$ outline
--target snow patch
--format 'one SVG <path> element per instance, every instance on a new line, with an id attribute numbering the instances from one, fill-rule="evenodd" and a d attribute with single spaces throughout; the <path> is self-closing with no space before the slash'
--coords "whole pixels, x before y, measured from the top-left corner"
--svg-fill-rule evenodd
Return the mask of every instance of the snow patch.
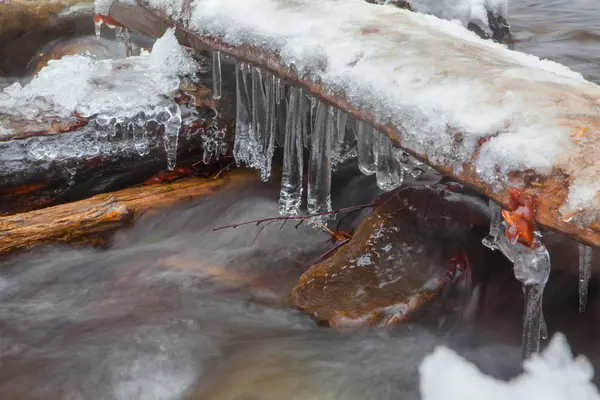
<path id="1" fill-rule="evenodd" d="M 599 400 L 600 396 L 596 387 L 591 381 L 593 377 L 593 369 L 587 358 L 580 356 L 574 358 L 564 335 L 556 334 L 545 351 L 540 355 L 534 356 L 524 362 L 524 374 L 508 382 L 499 381 L 481 372 L 478 368 L 447 348 L 441 346 L 424 359 L 419 367 L 420 375 L 420 389 L 423 400 L 511 400 L 516 399 L 539 400 L 562 400 L 567 399 L 590 400 Z"/>

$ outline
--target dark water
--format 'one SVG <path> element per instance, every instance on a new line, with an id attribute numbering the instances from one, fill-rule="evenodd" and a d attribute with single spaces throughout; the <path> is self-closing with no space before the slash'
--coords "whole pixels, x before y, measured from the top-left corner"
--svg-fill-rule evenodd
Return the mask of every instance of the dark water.
<path id="1" fill-rule="evenodd" d="M 587 79 L 600 83 L 600 2 L 592 0 L 509 0 L 509 20 L 516 42 L 513 47 L 517 50 L 529 53 L 561 63 L 583 74 Z"/>

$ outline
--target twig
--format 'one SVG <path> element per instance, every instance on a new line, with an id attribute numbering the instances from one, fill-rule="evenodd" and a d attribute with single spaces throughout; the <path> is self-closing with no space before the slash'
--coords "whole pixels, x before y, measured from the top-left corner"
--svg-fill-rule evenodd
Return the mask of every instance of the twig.
<path id="1" fill-rule="evenodd" d="M 213 178 L 213 179 L 217 179 L 223 171 L 224 171 L 228 168 L 235 164 L 235 160 L 234 162 L 230 163 L 219 171 Z"/>
<path id="2" fill-rule="evenodd" d="M 326 258 L 327 256 L 347 243 L 352 239 L 350 238 L 346 238 L 333 246 L 328 250 L 324 253 L 319 256 L 314 262 L 313 264 L 315 264 Z"/>
<path id="3" fill-rule="evenodd" d="M 261 223 L 273 221 L 280 221 L 295 220 L 300 221 L 300 225 L 303 222 L 315 217 L 328 215 L 357 210 L 372 207 L 376 207 L 381 204 L 378 202 L 368 204 L 349 207 L 344 208 L 330 211 L 313 214 L 305 216 L 293 216 L 275 217 L 255 220 L 213 228 L 213 232 L 214 231 L 231 228 L 236 228 L 240 226 L 251 224 L 260 225 Z"/>

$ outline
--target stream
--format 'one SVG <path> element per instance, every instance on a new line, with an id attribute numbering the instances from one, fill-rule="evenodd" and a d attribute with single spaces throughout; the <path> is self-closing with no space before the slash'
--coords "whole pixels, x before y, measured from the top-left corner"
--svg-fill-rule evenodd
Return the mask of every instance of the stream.
<path id="1" fill-rule="evenodd" d="M 468 371 L 473 365 L 497 380 L 509 380 L 521 375 L 521 332 L 523 320 L 523 302 L 520 284 L 492 251 L 483 265 L 475 266 L 475 285 L 479 285 L 478 312 L 455 331 L 442 334 L 416 318 L 391 330 L 340 331 L 322 327 L 292 305 L 290 294 L 301 275 L 332 245 L 330 235 L 308 224 L 276 223 L 261 229 L 253 224 L 215 231 L 216 227 L 280 215 L 280 175 L 276 166 L 267 182 L 262 182 L 258 172 L 241 187 L 220 189 L 218 195 L 141 217 L 131 228 L 117 232 L 107 250 L 76 246 L 41 246 L 0 263 L 0 398 L 10 400 L 62 399 L 219 400 L 376 400 L 409 399 L 446 400 L 478 398 L 443 393 L 444 388 L 458 388 L 463 382 L 442 376 L 444 368 Z M 593 0 L 510 0 L 508 20 L 513 34 L 510 47 L 562 63 L 600 84 L 600 6 Z M 585 314 L 578 313 L 577 243 L 548 232 L 546 243 L 554 267 L 543 299 L 549 338 L 559 331 L 565 334 L 574 354 L 585 354 L 597 372 L 600 368 L 599 328 L 600 284 L 597 274 L 600 259 L 595 258 Z M 331 181 L 331 202 L 336 209 L 373 202 L 382 194 L 375 179 L 361 174 L 353 161 L 334 172 Z M 444 346 L 473 363 L 468 366 L 421 363 L 438 346 Z M 98 45 L 101 59 L 111 57 L 125 49 L 104 37 Z M 369 213 L 366 209 L 342 221 L 347 227 L 356 227 Z M 422 388 L 434 375 L 439 377 L 440 393 Z M 560 399 L 551 393 L 532 393 L 526 400 Z M 0 89 L 21 77 L 0 77 Z M 582 376 L 589 372 L 586 362 L 574 362 Z M 569 356 L 558 351 L 556 364 L 571 362 Z M 82 33 L 93 36 L 93 21 Z M 473 371 L 473 387 L 479 385 L 479 376 Z M 507 397 L 478 397 L 502 400 L 511 398 Z M 143 37 L 133 43 L 148 44 Z M 27 71 L 35 72 L 35 63 Z"/>

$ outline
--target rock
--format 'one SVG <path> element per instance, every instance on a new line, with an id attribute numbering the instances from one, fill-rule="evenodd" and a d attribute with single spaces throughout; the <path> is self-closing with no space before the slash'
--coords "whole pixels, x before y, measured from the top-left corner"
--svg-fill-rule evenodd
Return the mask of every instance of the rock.
<path id="1" fill-rule="evenodd" d="M 82 55 L 86 53 L 92 54 L 98 60 L 123 58 L 125 55 L 125 50 L 118 42 L 96 37 L 95 34 L 81 37 L 64 40 L 60 39 L 52 41 L 39 50 L 33 59 L 28 63 L 26 74 L 29 75 L 37 74 L 51 60 L 57 60 L 67 55 L 73 55 L 77 54 Z"/>
<path id="2" fill-rule="evenodd" d="M 323 262 L 313 266 L 302 275 L 292 293 L 293 303 L 321 323 L 336 327 L 373 325 L 386 326 L 406 320 L 425 303 L 437 295 L 447 282 L 459 279 L 461 273 L 465 273 L 472 258 L 479 259 L 481 232 L 474 232 L 473 227 L 485 227 L 489 224 L 486 203 L 478 197 L 449 190 L 445 185 L 434 189 L 425 187 L 407 188 L 396 193 L 370 215 L 359 227 L 348 244 L 342 247 L 335 255 Z"/>
<path id="3" fill-rule="evenodd" d="M 94 12 L 92 0 L 11 0 L 7 2 L 0 2 L 0 53 L 0 69 L 6 75 L 21 75 L 25 70 L 27 64 L 41 47 L 55 39 L 93 33 L 94 29 L 93 18 Z"/>

